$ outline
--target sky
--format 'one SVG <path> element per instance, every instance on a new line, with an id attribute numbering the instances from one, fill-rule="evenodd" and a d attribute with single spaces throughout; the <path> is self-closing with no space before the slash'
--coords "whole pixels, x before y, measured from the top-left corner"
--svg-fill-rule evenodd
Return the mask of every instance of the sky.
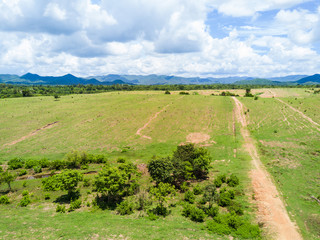
<path id="1" fill-rule="evenodd" d="M 275 77 L 288 75 L 320 73 L 320 0 L 314 0 L 67 0 L 0 0 L 0 74 L 13 74 L 22 75 L 28 72 L 56 76 L 70 73 L 81 77 L 112 74 L 125 74 L 144 75 L 148 74 L 209 77 L 245 76 L 258 77 Z"/>

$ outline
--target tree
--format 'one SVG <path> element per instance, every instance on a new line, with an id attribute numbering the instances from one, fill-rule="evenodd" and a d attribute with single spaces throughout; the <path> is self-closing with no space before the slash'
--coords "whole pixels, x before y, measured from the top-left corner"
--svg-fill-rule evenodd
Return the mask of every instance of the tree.
<path id="1" fill-rule="evenodd" d="M 107 195 L 108 201 L 117 201 L 121 200 L 125 196 L 133 195 L 138 188 L 137 177 L 139 175 L 137 171 L 129 166 L 122 166 L 122 169 L 115 167 L 107 167 L 102 170 L 98 175 L 95 180 L 94 184 L 96 188 L 97 192 Z"/>
<path id="2" fill-rule="evenodd" d="M 79 182 L 83 179 L 83 176 L 79 171 L 75 170 L 66 170 L 61 173 L 45 179 L 41 182 L 45 190 L 50 191 L 62 190 L 66 190 L 68 191 L 68 195 L 71 196 L 75 192 Z"/>
<path id="3" fill-rule="evenodd" d="M 82 181 L 83 177 L 83 176 L 79 171 L 75 170 L 66 170 L 61 173 L 57 175 L 56 174 L 57 178 L 58 185 L 61 190 L 66 190 L 68 191 L 68 195 L 71 196 L 75 191 L 77 187 L 79 182 Z"/>
<path id="4" fill-rule="evenodd" d="M 168 157 L 166 158 L 152 159 L 148 164 L 147 169 L 148 167 L 148 171 L 153 180 L 157 182 L 158 185 L 160 182 L 167 183 L 171 183 L 173 179 L 173 165 L 171 159 Z"/>
<path id="5" fill-rule="evenodd" d="M 164 183 L 160 182 L 158 186 L 151 188 L 150 193 L 155 199 L 158 203 L 156 210 L 156 213 L 159 215 L 167 215 L 167 210 L 165 206 L 164 205 L 170 198 L 171 196 L 175 195 L 176 191 L 174 186 L 168 183 Z"/>
<path id="6" fill-rule="evenodd" d="M 182 145 L 177 147 L 176 151 L 174 152 L 172 161 L 173 163 L 173 174 L 176 182 L 194 178 L 198 179 L 206 177 L 208 173 L 209 168 L 211 160 L 211 158 L 207 150 L 203 148 L 195 148 L 194 144 L 188 144 Z"/>
<path id="7" fill-rule="evenodd" d="M 9 171 L 4 171 L 6 172 L 1 173 L 0 178 L 0 183 L 7 183 L 9 188 L 9 191 L 11 191 L 11 183 L 16 179 L 16 175 L 11 174 Z"/>

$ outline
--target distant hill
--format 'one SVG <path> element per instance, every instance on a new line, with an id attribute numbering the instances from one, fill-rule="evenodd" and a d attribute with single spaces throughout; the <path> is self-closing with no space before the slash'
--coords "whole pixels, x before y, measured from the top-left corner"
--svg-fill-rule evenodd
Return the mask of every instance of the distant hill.
<path id="1" fill-rule="evenodd" d="M 92 76 L 85 78 L 77 77 L 71 74 L 67 74 L 63 76 L 41 76 L 37 74 L 28 73 L 22 76 L 6 74 L 0 74 L 0 83 L 21 84 L 50 85 L 74 85 L 81 84 L 85 85 L 89 84 L 98 85 L 114 85 L 118 84 L 141 85 L 150 85 L 183 84 L 228 84 L 251 85 L 267 85 L 282 86 L 302 84 L 302 85 L 311 84 L 320 84 L 320 75 L 316 74 L 312 76 L 298 75 L 293 75 L 281 77 L 269 78 L 256 78 L 244 76 L 232 76 L 219 78 L 207 77 L 203 78 L 199 77 L 184 77 L 169 75 L 158 75 L 154 74 L 148 75 L 124 75 L 112 74 L 96 76 Z"/>
<path id="2" fill-rule="evenodd" d="M 131 84 L 118 79 L 119 80 L 109 81 L 99 81 L 96 79 L 92 78 L 88 79 L 82 78 L 77 77 L 71 74 L 67 74 L 63 76 L 56 76 L 58 77 L 50 76 L 41 76 L 37 74 L 28 73 L 26 74 L 21 76 L 4 74 L 0 75 L 0 82 L 14 84 L 24 84 L 47 85 L 75 85 L 79 84 L 86 85 L 90 84 L 95 85 L 106 85 L 127 84 Z"/>
<path id="3" fill-rule="evenodd" d="M 311 76 L 305 77 L 297 81 L 295 81 L 299 84 L 319 84 L 320 82 L 320 74 L 316 74 Z"/>
<path id="4" fill-rule="evenodd" d="M 274 81 L 267 79 L 263 79 L 255 78 L 257 79 L 247 80 L 243 80 L 237 81 L 233 84 L 242 85 L 264 85 L 277 86 L 286 85 L 290 84 L 288 82 L 284 82 Z"/>

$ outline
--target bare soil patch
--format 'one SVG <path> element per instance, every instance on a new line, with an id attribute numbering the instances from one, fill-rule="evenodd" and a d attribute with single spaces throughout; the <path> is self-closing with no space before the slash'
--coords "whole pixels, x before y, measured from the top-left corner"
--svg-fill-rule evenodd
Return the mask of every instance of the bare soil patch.
<path id="1" fill-rule="evenodd" d="M 188 143 L 192 143 L 197 144 L 207 142 L 209 139 L 210 141 L 210 135 L 202 133 L 189 133 L 191 134 L 187 135 L 186 140 Z"/>
<path id="2" fill-rule="evenodd" d="M 50 123 L 30 133 L 29 134 L 22 137 L 21 138 L 10 143 L 5 144 L 4 146 L 9 146 L 14 145 L 22 141 L 39 133 L 39 131 L 45 130 L 53 127 L 60 122 L 56 121 L 56 122 Z"/>
<path id="3" fill-rule="evenodd" d="M 280 195 L 272 181 L 271 177 L 262 164 L 255 146 L 254 141 L 250 135 L 250 133 L 246 126 L 247 125 L 244 112 L 243 111 L 244 107 L 240 101 L 233 96 L 236 106 L 236 114 L 238 121 L 242 124 L 241 133 L 245 141 L 245 147 L 252 159 L 253 167 L 250 173 L 255 198 L 258 209 L 257 215 L 260 222 L 264 223 L 268 231 L 272 234 L 274 239 L 293 239 L 297 240 L 302 239 L 294 223 L 290 220 L 284 204 L 280 198 Z"/>

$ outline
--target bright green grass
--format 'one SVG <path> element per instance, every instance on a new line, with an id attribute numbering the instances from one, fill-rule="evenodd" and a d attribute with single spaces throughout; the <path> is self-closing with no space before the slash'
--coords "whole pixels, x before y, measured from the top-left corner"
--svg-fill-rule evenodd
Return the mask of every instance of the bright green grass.
<path id="1" fill-rule="evenodd" d="M 5 161 L 16 156 L 24 158 L 39 158 L 46 157 L 50 159 L 63 158 L 64 154 L 73 149 L 106 154 L 111 162 L 115 162 L 118 157 L 123 157 L 137 164 L 146 163 L 153 155 L 162 156 L 170 155 L 177 145 L 186 141 L 187 135 L 194 132 L 209 134 L 211 138 L 206 143 L 213 141 L 211 146 L 207 146 L 212 158 L 212 168 L 209 175 L 209 182 L 219 173 L 235 173 L 239 176 L 244 195 L 239 197 L 245 207 L 245 215 L 253 220 L 252 209 L 249 203 L 252 194 L 248 172 L 251 166 L 249 156 L 241 149 L 242 141 L 240 134 L 233 135 L 233 100 L 228 97 L 193 95 L 188 96 L 156 94 L 151 92 L 127 93 L 121 92 L 90 95 L 63 96 L 58 102 L 51 97 L 26 98 L 1 100 L 0 125 L 0 160 Z M 14 192 L 9 194 L 14 203 L 8 206 L 0 206 L 0 238 L 9 238 L 36 239 L 45 236 L 49 239 L 86 239 L 97 237 L 111 239 L 127 238 L 134 239 L 220 239 L 204 230 L 205 225 L 192 222 L 181 216 L 181 207 L 174 208 L 172 215 L 164 219 L 153 221 L 133 215 L 128 217 L 118 216 L 109 211 L 99 211 L 92 213 L 87 209 L 66 214 L 55 214 L 55 205 L 51 203 L 64 193 L 58 192 L 50 193 L 52 199 L 44 201 L 44 193 L 40 186 L 40 180 L 28 180 L 26 189 L 33 194 L 31 205 L 25 208 L 17 207 L 23 189 L 21 180 L 12 184 Z M 38 134 L 12 146 L 2 146 L 5 144 L 20 138 L 41 127 L 58 120 L 57 126 L 39 132 Z M 151 140 L 142 138 L 136 135 L 137 130 L 166 105 L 169 106 L 141 132 L 153 138 Z M 82 188 L 81 193 L 82 200 L 86 202 L 93 198 L 93 194 L 86 194 L 87 188 Z M 144 188 L 149 186 L 149 179 L 144 176 L 141 181 Z M 236 133 L 239 133 L 239 125 L 235 123 Z M 7 188 L 4 184 L 0 188 L 2 192 Z M 238 149 L 235 157 L 233 149 Z"/>
<path id="2" fill-rule="evenodd" d="M 282 192 L 283 198 L 287 205 L 287 209 L 292 217 L 297 223 L 305 239 L 318 239 L 320 236 L 320 211 L 319 204 L 310 198 L 310 195 L 319 196 L 320 178 L 320 134 L 308 121 L 304 119 L 297 113 L 275 99 L 260 99 L 256 101 L 250 98 L 242 98 L 241 100 L 250 111 L 248 114 L 250 122 L 249 127 L 253 136 L 259 141 L 259 147 L 261 158 L 274 178 L 278 188 Z M 318 107 L 307 100 L 304 103 L 309 112 L 316 112 Z M 319 102 L 319 97 L 313 100 Z M 319 118 L 319 110 L 317 116 Z"/>

